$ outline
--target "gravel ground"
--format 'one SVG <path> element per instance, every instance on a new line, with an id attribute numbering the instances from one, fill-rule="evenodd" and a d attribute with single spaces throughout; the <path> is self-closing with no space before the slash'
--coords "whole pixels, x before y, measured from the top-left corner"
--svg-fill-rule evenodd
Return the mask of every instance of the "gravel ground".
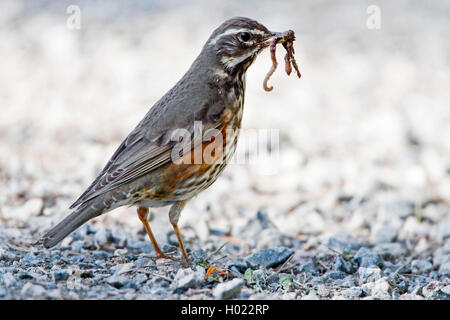
<path id="1" fill-rule="evenodd" d="M 0 98 L 0 299 L 385 299 L 450 299 L 450 95 L 448 3 L 427 4 L 380 1 L 382 23 L 380 31 L 366 28 L 368 2 L 354 1 L 339 2 L 315 1 L 308 4 L 288 0 L 276 6 L 268 1 L 226 2 L 187 2 L 169 4 L 157 1 L 139 6 L 135 1 L 116 2 L 107 8 L 96 2 L 78 1 L 82 15 L 81 30 L 69 30 L 66 25 L 68 2 L 24 1 L 2 1 L 0 13 L 0 52 Z M 262 80 L 270 65 L 268 52 L 263 53 L 248 73 L 244 129 L 279 129 L 279 158 L 268 164 L 230 164 L 216 183 L 189 203 L 181 217 L 180 226 L 192 263 L 189 269 L 171 260 L 157 259 L 133 208 L 120 208 L 83 226 L 50 251 L 32 245 L 49 228 L 70 212 L 67 207 L 83 192 L 127 133 L 134 127 L 151 106 L 187 69 L 213 28 L 226 18 L 237 15 L 252 16 L 274 30 L 294 29 L 297 35 L 296 54 L 303 76 L 301 81 L 278 72 L 270 79 L 275 88 L 270 94 L 262 91 Z M 168 221 L 167 208 L 152 210 L 151 225 L 164 251 L 180 258 L 176 238 Z M 248 152 L 241 142 L 237 154 Z M 205 280 L 209 267 L 216 267 Z"/>

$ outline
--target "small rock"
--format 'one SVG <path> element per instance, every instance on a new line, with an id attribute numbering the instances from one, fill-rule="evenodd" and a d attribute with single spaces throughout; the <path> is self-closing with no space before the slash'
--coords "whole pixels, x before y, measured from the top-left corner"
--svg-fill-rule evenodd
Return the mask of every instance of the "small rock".
<path id="1" fill-rule="evenodd" d="M 63 269 L 59 270 L 57 270 L 53 272 L 53 278 L 55 282 L 64 281 L 66 281 L 70 276 L 71 272 L 67 270 Z"/>
<path id="2" fill-rule="evenodd" d="M 229 299 L 234 297 L 238 295 L 244 285 L 244 280 L 242 279 L 235 278 L 235 279 L 223 283 L 219 283 L 213 290 L 213 294 L 215 298 L 220 299 Z"/>
<path id="3" fill-rule="evenodd" d="M 393 242 L 397 237 L 399 229 L 393 226 L 389 225 L 376 225 L 372 230 L 372 240 L 377 243 L 386 243 Z"/>
<path id="4" fill-rule="evenodd" d="M 450 297 L 450 285 L 447 285 L 441 289 L 441 291 L 445 296 Z"/>
<path id="5" fill-rule="evenodd" d="M 16 283 L 16 279 L 15 278 L 12 274 L 8 273 L 5 274 L 1 275 L 0 276 L 0 283 L 4 283 L 2 284 L 6 287 L 11 287 Z"/>
<path id="6" fill-rule="evenodd" d="M 123 256 L 127 254 L 128 254 L 128 250 L 125 248 L 120 248 L 122 249 L 117 249 L 114 251 L 114 255 L 117 256 Z"/>
<path id="7" fill-rule="evenodd" d="M 43 296 L 46 292 L 46 289 L 40 285 L 33 284 L 29 282 L 25 284 L 21 291 L 21 295 L 25 297 L 30 297 L 34 298 Z"/>
<path id="8" fill-rule="evenodd" d="M 381 267 L 382 265 L 382 260 L 379 254 L 376 253 L 365 247 L 361 247 L 358 251 L 353 259 L 354 263 L 355 262 L 361 267 L 367 268 L 372 267 Z"/>
<path id="9" fill-rule="evenodd" d="M 112 241 L 113 241 L 113 238 L 110 230 L 105 228 L 101 228 L 95 233 L 95 237 L 94 237 L 98 244 L 102 246 L 106 244 L 107 242 Z"/>
<path id="10" fill-rule="evenodd" d="M 363 295 L 363 292 L 361 288 L 359 287 L 350 287 L 352 288 L 344 289 L 339 293 L 342 295 L 346 298 L 349 299 L 354 299 Z"/>
<path id="11" fill-rule="evenodd" d="M 301 297 L 301 300 L 320 300 L 319 296 L 317 294 L 314 290 L 311 290 L 308 294 Z"/>
<path id="12" fill-rule="evenodd" d="M 175 277 L 176 291 L 181 292 L 190 288 L 200 288 L 204 281 L 205 273 L 204 269 L 200 267 L 196 267 L 196 270 L 194 271 L 188 268 L 184 269 L 179 269 Z"/>
<path id="13" fill-rule="evenodd" d="M 192 251 L 191 256 L 192 254 L 193 259 L 201 262 L 208 256 L 206 252 L 205 251 L 201 249 L 197 249 L 197 250 Z"/>
<path id="14" fill-rule="evenodd" d="M 124 275 L 119 275 L 115 274 L 107 278 L 106 281 L 108 284 L 118 289 L 125 287 L 129 285 L 130 281 L 128 277 Z"/>
<path id="15" fill-rule="evenodd" d="M 329 288 L 328 290 L 324 284 L 320 284 L 317 288 L 317 294 L 321 297 L 327 297 L 330 293 Z"/>
<path id="16" fill-rule="evenodd" d="M 389 283 L 386 278 L 381 278 L 373 282 L 369 282 L 362 285 L 362 289 L 367 292 L 372 296 L 377 298 L 386 299 L 392 298 L 391 297 L 392 289 Z"/>
<path id="17" fill-rule="evenodd" d="M 358 249 L 358 245 L 354 239 L 349 235 L 345 234 L 341 234 L 337 237 L 330 237 L 328 240 L 328 247 L 332 248 L 340 252 L 350 251 L 354 251 Z"/>
<path id="18" fill-rule="evenodd" d="M 10 261 L 14 261 L 20 258 L 12 252 L 5 248 L 0 248 L 0 260 Z"/>
<path id="19" fill-rule="evenodd" d="M 441 264 L 440 269 L 439 267 L 439 272 L 441 275 L 450 276 L 450 261 L 446 261 L 448 262 Z"/>
<path id="20" fill-rule="evenodd" d="M 371 267 L 367 268 L 363 267 L 358 268 L 359 281 L 359 285 L 364 284 L 370 282 L 374 282 L 380 279 L 381 278 L 381 274 L 382 272 L 380 268 L 376 267 Z"/>
<path id="21" fill-rule="evenodd" d="M 240 273 L 244 274 L 247 268 L 247 265 L 243 263 L 237 262 L 232 262 L 228 264 L 227 265 L 227 269 L 232 270 L 234 268 Z"/>
<path id="22" fill-rule="evenodd" d="M 340 271 L 345 272 L 350 274 L 355 272 L 357 269 L 354 263 L 353 264 L 349 261 L 346 260 L 341 257 L 343 256 L 336 256 L 336 260 L 334 264 L 333 265 L 333 270 L 336 271 Z"/>
<path id="23" fill-rule="evenodd" d="M 261 231 L 265 229 L 272 228 L 274 227 L 274 225 L 270 220 L 268 217 L 267 213 L 264 211 L 259 210 L 257 213 L 255 218 L 249 220 L 248 223 L 239 230 L 238 233 L 243 237 L 250 239 L 260 236 Z"/>
<path id="24" fill-rule="evenodd" d="M 147 282 L 148 278 L 146 274 L 140 273 L 138 274 L 133 278 L 135 282 L 139 284 L 143 284 L 143 283 Z"/>
<path id="25" fill-rule="evenodd" d="M 435 281 L 433 281 L 431 282 L 422 288 L 422 293 L 425 298 L 430 299 L 434 299 L 439 298 L 440 293 L 441 295 L 441 291 L 439 288 L 439 282 Z"/>
<path id="26" fill-rule="evenodd" d="M 142 241 L 134 239 L 129 239 L 127 242 L 127 247 L 130 248 L 135 249 L 142 253 L 152 253 L 154 250 L 152 244 L 147 241 Z"/>
<path id="27" fill-rule="evenodd" d="M 444 239 L 450 238 L 450 216 L 439 223 L 438 231 L 441 238 Z"/>
<path id="28" fill-rule="evenodd" d="M 29 200 L 24 204 L 24 205 L 17 210 L 15 210 L 15 213 L 14 218 L 23 220 L 28 219 L 32 216 L 37 216 L 42 212 L 44 204 L 43 200 L 40 198 L 34 198 Z"/>
<path id="29" fill-rule="evenodd" d="M 105 259 L 109 257 L 111 255 L 107 252 L 102 250 L 97 250 L 92 252 L 92 256 L 97 259 Z"/>
<path id="30" fill-rule="evenodd" d="M 312 262 L 307 262 L 299 266 L 298 268 L 298 272 L 308 272 L 312 274 L 316 274 L 318 270 L 316 264 Z"/>
<path id="31" fill-rule="evenodd" d="M 379 209 L 379 214 L 383 216 L 387 216 L 394 215 L 399 217 L 400 218 L 405 218 L 413 214 L 414 212 L 414 203 L 413 203 L 409 201 L 397 201 L 399 202 L 385 204 L 381 205 Z"/>
<path id="32" fill-rule="evenodd" d="M 132 263 L 125 263 L 123 264 L 119 264 L 112 267 L 112 268 L 110 269 L 114 271 L 114 275 L 119 275 L 124 274 L 128 272 L 133 268 L 134 264 Z"/>
<path id="33" fill-rule="evenodd" d="M 425 260 L 413 260 L 411 263 L 411 272 L 417 274 L 421 274 L 430 272 L 432 269 L 432 264 L 429 262 Z"/>
<path id="34" fill-rule="evenodd" d="M 144 257 L 139 257 L 138 259 L 134 261 L 134 267 L 139 268 L 148 267 L 146 266 L 154 265 L 153 261 L 151 259 Z"/>
<path id="35" fill-rule="evenodd" d="M 284 247 L 280 247 L 278 248 L 274 248 L 264 249 L 257 252 L 247 257 L 245 261 L 249 267 L 255 269 L 259 267 L 270 268 L 281 264 L 285 262 L 294 252 L 294 251 L 288 248 Z"/>

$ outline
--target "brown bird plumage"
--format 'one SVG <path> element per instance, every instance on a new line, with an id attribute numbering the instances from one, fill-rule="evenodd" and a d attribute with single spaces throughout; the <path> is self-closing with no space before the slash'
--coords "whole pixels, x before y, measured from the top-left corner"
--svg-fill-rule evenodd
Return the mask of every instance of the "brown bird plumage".
<path id="1" fill-rule="evenodd" d="M 180 213 L 187 201 L 212 184 L 222 171 L 235 150 L 243 111 L 245 84 L 245 73 L 258 54 L 276 38 L 281 40 L 280 33 L 272 32 L 258 22 L 247 18 L 237 17 L 226 21 L 213 32 L 200 53 L 187 72 L 150 110 L 144 118 L 122 143 L 89 188 L 74 202 L 71 208 L 76 208 L 71 214 L 45 234 L 39 242 L 49 249 L 81 225 L 92 218 L 124 205 L 137 205 L 138 215 L 145 227 L 153 244 L 158 257 L 165 257 L 156 242 L 147 220 L 148 208 L 171 205 L 169 217 L 177 235 L 184 258 L 189 261 L 177 226 Z M 188 144 L 182 144 L 172 138 L 181 129 L 193 140 Z M 203 156 L 204 149 L 215 147 L 209 161 L 195 162 Z M 191 152 L 180 152 L 174 149 L 181 145 Z M 181 156 L 182 163 L 173 161 L 174 155 Z M 202 137 L 210 131 L 209 140 Z M 210 138 L 220 136 L 224 139 Z M 201 123 L 201 128 L 195 125 Z"/>

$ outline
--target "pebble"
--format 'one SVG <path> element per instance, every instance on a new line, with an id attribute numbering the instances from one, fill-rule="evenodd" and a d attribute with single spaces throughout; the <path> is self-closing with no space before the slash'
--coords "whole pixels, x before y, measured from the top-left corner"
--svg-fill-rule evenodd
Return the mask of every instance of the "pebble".
<path id="1" fill-rule="evenodd" d="M 358 270 L 359 280 L 359 284 L 361 285 L 370 282 L 374 282 L 380 279 L 381 277 L 382 272 L 380 268 L 378 267 L 367 267 L 369 268 L 364 267 L 360 267 Z"/>
<path id="2" fill-rule="evenodd" d="M 107 278 L 106 277 L 106 282 L 110 285 L 118 289 L 128 286 L 130 284 L 130 280 L 128 276 L 115 274 L 111 276 Z"/>
<path id="3" fill-rule="evenodd" d="M 389 299 L 391 296 L 392 290 L 391 286 L 387 280 L 386 278 L 381 278 L 373 282 L 368 282 L 362 285 L 362 290 L 366 291 L 369 295 L 374 297 L 376 298 L 385 299 Z"/>
<path id="4" fill-rule="evenodd" d="M 185 269 L 179 269 L 175 277 L 175 284 L 176 284 L 175 288 L 177 292 L 183 291 L 192 288 L 199 288 L 204 281 L 205 273 L 204 269 L 200 267 L 196 267 L 195 271 L 189 268 Z"/>
<path id="5" fill-rule="evenodd" d="M 245 261 L 250 268 L 257 269 L 258 267 L 269 268 L 277 266 L 285 262 L 294 252 L 294 251 L 288 248 L 284 247 L 280 247 L 278 248 L 274 248 L 264 249 L 257 252 L 245 258 Z"/>
<path id="6" fill-rule="evenodd" d="M 98 244 L 102 246 L 106 244 L 107 242 L 112 241 L 113 241 L 113 237 L 110 230 L 105 228 L 99 228 L 96 232 L 94 238 L 97 242 Z"/>
<path id="7" fill-rule="evenodd" d="M 340 292 L 341 295 L 348 299 L 355 299 L 362 296 L 363 294 L 363 290 L 359 287 L 352 287 L 350 288 L 344 289 L 341 291 Z"/>
<path id="8" fill-rule="evenodd" d="M 71 273 L 69 270 L 61 269 L 63 270 L 57 270 L 53 272 L 53 278 L 55 282 L 64 281 L 68 279 L 70 277 Z"/>
<path id="9" fill-rule="evenodd" d="M 389 225 L 378 225 L 380 226 L 375 226 L 372 230 L 372 240 L 376 243 L 386 243 L 393 242 L 396 238 L 398 234 L 399 229 L 397 227 Z"/>
<path id="10" fill-rule="evenodd" d="M 442 264 L 441 265 L 439 269 L 439 273 L 442 275 L 449 277 L 450 275 L 450 261 L 448 261 Z"/>
<path id="11" fill-rule="evenodd" d="M 244 285 L 244 281 L 245 280 L 236 278 L 234 279 L 223 283 L 219 283 L 213 290 L 213 296 L 217 299 L 230 299 L 238 295 L 243 287 Z"/>
<path id="12" fill-rule="evenodd" d="M 22 289 L 21 291 L 21 295 L 26 298 L 38 298 L 44 296 L 45 292 L 46 294 L 46 290 L 43 286 L 30 283 L 26 283 Z"/>
<path id="13" fill-rule="evenodd" d="M 379 254 L 376 253 L 365 247 L 361 247 L 355 255 L 353 259 L 354 262 L 356 263 L 361 267 L 367 268 L 372 267 L 377 267 L 382 266 L 382 260 Z"/>
<path id="14" fill-rule="evenodd" d="M 432 265 L 431 263 L 425 260 L 413 260 L 411 263 L 411 272 L 417 274 L 422 274 L 427 273 L 431 271 L 433 266 Z"/>

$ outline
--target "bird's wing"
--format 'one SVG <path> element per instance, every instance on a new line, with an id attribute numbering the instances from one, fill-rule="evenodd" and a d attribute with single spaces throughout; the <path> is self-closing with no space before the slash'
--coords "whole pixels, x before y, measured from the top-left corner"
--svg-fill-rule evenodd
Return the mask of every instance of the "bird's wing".
<path id="1" fill-rule="evenodd" d="M 215 128 L 220 129 L 221 125 L 220 117 L 226 109 L 220 99 L 215 101 L 210 101 L 204 104 L 194 112 L 178 112 L 167 115 L 158 104 L 154 106 L 146 116 L 122 143 L 110 159 L 105 167 L 86 191 L 72 204 L 70 208 L 74 208 L 85 202 L 106 192 L 122 185 L 136 178 L 149 173 L 167 163 L 171 160 L 172 149 L 177 142 L 171 140 L 174 130 L 181 129 L 187 130 L 191 138 L 194 137 L 194 121 L 202 121 L 202 127 L 201 138 L 205 131 L 211 128 Z M 202 141 L 195 138 L 191 146 L 191 150 Z M 171 117 L 170 121 L 166 120 Z M 163 125 L 164 121 L 167 125 Z"/>

